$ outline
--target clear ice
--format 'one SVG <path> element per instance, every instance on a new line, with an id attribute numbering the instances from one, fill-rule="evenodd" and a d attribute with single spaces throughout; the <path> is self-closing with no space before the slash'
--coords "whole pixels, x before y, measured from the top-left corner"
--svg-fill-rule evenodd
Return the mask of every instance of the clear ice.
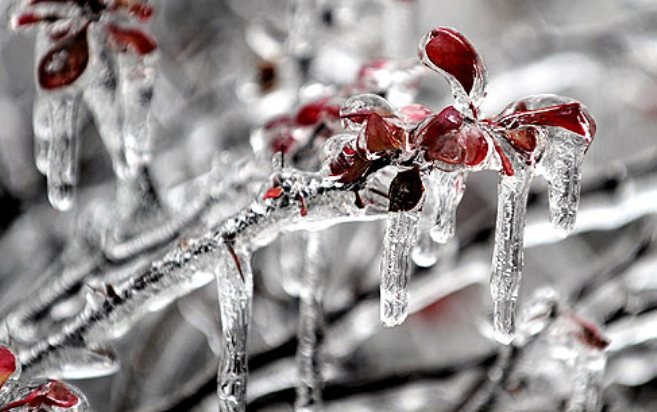
<path id="1" fill-rule="evenodd" d="M 295 412 L 318 412 L 322 410 L 322 388 L 323 387 L 321 349 L 324 325 L 323 308 L 323 301 L 326 279 L 330 265 L 328 250 L 331 242 L 327 242 L 328 232 L 307 232 L 307 244 L 304 252 L 306 264 L 299 292 L 300 300 L 298 335 L 298 344 L 296 358 L 298 373 L 297 396 L 295 404 Z"/>
<path id="2" fill-rule="evenodd" d="M 420 267 L 430 267 L 438 261 L 440 254 L 440 247 L 435 243 L 444 244 L 454 237 L 456 221 L 456 211 L 465 190 L 466 173 L 461 171 L 450 172 L 434 169 L 424 180 L 425 189 L 426 193 L 422 212 L 418 226 L 417 243 L 413 251 L 413 260 Z"/>
<path id="3" fill-rule="evenodd" d="M 220 412 L 244 412 L 246 408 L 246 393 L 248 366 L 247 351 L 247 341 L 251 310 L 253 287 L 253 276 L 251 270 L 250 255 L 231 246 L 227 246 L 221 254 L 216 271 L 219 303 L 221 312 L 222 332 L 224 343 L 223 352 L 219 363 L 217 388 Z"/>
<path id="4" fill-rule="evenodd" d="M 508 345 L 513 339 L 515 330 L 515 308 L 521 279 L 523 259 L 523 240 L 527 199 L 532 176 L 531 171 L 517 170 L 514 176 L 508 176 L 500 175 L 498 187 L 498 204 L 495 239 L 490 287 L 494 305 L 493 314 L 494 335 L 497 341 Z"/>
<path id="5" fill-rule="evenodd" d="M 420 218 L 420 212 L 414 211 L 403 211 L 399 212 L 388 212 L 383 243 L 383 253 L 381 265 L 380 306 L 380 317 L 383 324 L 388 327 L 399 325 L 405 320 L 408 314 L 408 305 L 409 301 L 408 288 L 411 271 L 411 251 L 416 239 L 418 222 Z"/>

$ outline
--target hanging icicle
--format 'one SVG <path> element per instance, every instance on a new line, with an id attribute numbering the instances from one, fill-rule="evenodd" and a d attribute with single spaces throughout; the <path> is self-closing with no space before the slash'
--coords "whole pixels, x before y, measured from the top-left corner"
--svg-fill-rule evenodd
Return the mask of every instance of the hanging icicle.
<path id="1" fill-rule="evenodd" d="M 221 312 L 222 332 L 224 343 L 223 352 L 219 364 L 218 385 L 219 411 L 224 412 L 244 412 L 246 408 L 246 392 L 248 365 L 247 356 L 247 341 L 251 310 L 253 286 L 250 258 L 249 254 L 235 245 L 227 243 L 225 250 L 220 251 L 221 255 L 216 270 L 219 303 Z"/>
<path id="2" fill-rule="evenodd" d="M 323 305 L 326 280 L 329 272 L 330 262 L 329 257 L 330 239 L 328 231 L 315 232 L 306 232 L 307 243 L 304 251 L 305 261 L 304 270 L 299 292 L 300 300 L 298 338 L 298 344 L 296 357 L 298 376 L 298 381 L 296 393 L 295 412 L 320 412 L 322 407 L 322 388 L 323 384 L 321 351 L 324 332 L 324 314 Z"/>

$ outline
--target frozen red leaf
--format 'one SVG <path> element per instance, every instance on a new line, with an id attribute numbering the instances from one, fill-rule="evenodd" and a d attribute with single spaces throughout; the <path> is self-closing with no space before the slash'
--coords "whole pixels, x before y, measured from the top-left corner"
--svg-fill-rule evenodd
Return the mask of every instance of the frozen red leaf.
<path id="1" fill-rule="evenodd" d="M 41 385 L 35 389 L 22 399 L 10 403 L 0 408 L 0 412 L 4 412 L 27 406 L 30 410 L 34 409 L 41 410 L 45 407 L 54 407 L 66 409 L 74 407 L 79 402 L 79 398 L 63 383 L 55 380 L 49 380 L 48 382 Z"/>
<path id="2" fill-rule="evenodd" d="M 481 128 L 474 124 L 465 123 L 462 114 L 454 108 L 450 106 L 431 118 L 415 133 L 414 142 L 425 149 L 425 157 L 431 161 L 439 161 L 452 165 L 463 164 L 469 166 L 475 166 L 484 161 L 488 153 L 488 143 Z"/>
<path id="3" fill-rule="evenodd" d="M 139 55 L 147 55 L 154 51 L 158 47 L 154 39 L 142 31 L 137 29 L 127 28 L 123 28 L 112 24 L 108 24 L 107 29 L 110 34 L 112 39 L 121 50 L 124 51 L 130 49 L 137 53 Z"/>
<path id="4" fill-rule="evenodd" d="M 284 192 L 283 188 L 279 187 L 273 187 L 269 189 L 268 189 L 264 195 L 262 200 L 272 199 L 276 199 L 280 198 L 283 194 Z"/>
<path id="5" fill-rule="evenodd" d="M 441 27 L 431 31 L 423 50 L 425 59 L 432 65 L 455 78 L 461 85 L 467 94 L 470 94 L 476 81 L 484 76 L 485 69 L 482 60 L 473 45 L 460 33 L 452 28 L 445 27 Z"/>
<path id="6" fill-rule="evenodd" d="M 402 146 L 403 130 L 396 126 L 388 123 L 379 115 L 374 112 L 367 117 L 367 122 L 364 133 L 367 150 L 371 153 L 377 153 L 400 149 Z"/>
<path id="7" fill-rule="evenodd" d="M 2 387 L 7 380 L 15 373 L 16 369 L 16 358 L 10 349 L 5 346 L 0 345 L 0 387 Z"/>
<path id="8" fill-rule="evenodd" d="M 503 133 L 505 138 L 512 146 L 518 150 L 523 151 L 529 153 L 533 152 L 536 148 L 538 139 L 538 131 L 533 127 L 528 127 L 526 128 L 507 130 Z"/>
<path id="9" fill-rule="evenodd" d="M 367 171 L 371 163 L 357 150 L 347 145 L 343 149 L 337 157 L 330 165 L 331 174 L 334 176 L 340 176 L 342 177 L 338 180 L 343 183 L 353 183 L 362 177 Z"/>
<path id="10" fill-rule="evenodd" d="M 582 106 L 580 103 L 574 102 L 532 110 L 520 111 L 502 117 L 497 119 L 497 123 L 509 129 L 513 129 L 528 125 L 541 126 L 551 126 L 563 128 L 592 140 L 596 132 L 596 125 L 594 120 Z"/>
<path id="11" fill-rule="evenodd" d="M 46 53 L 39 63 L 38 70 L 38 80 L 41 87 L 48 90 L 67 86 L 73 83 L 83 74 L 87 67 L 89 60 L 89 51 L 87 41 L 87 26 L 72 36 L 64 39 L 52 49 Z"/>

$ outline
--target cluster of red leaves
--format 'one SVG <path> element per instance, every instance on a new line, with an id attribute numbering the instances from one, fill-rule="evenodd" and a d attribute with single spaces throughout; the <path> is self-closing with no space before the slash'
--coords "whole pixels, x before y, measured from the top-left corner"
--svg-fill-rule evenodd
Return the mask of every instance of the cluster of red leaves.
<path id="1" fill-rule="evenodd" d="M 87 35 L 89 25 L 93 23 L 102 24 L 114 49 L 122 53 L 130 51 L 139 55 L 151 54 L 157 47 L 155 40 L 140 29 L 117 24 L 116 20 L 136 20 L 144 22 L 149 20 L 153 14 L 153 8 L 140 0 L 28 0 L 28 10 L 17 16 L 14 23 L 18 27 L 28 27 L 36 25 L 46 25 L 49 29 L 49 35 L 54 44 L 45 54 L 38 63 L 37 75 L 39 84 L 43 89 L 50 90 L 72 85 L 85 71 L 89 62 L 89 49 Z M 64 8 L 74 6 L 80 10 L 73 19 L 67 15 L 50 12 L 44 13 L 39 11 L 39 4 L 61 4 Z M 115 19 L 101 19 L 102 15 L 111 14 Z"/>
<path id="2" fill-rule="evenodd" d="M 55 407 L 63 409 L 71 408 L 77 405 L 79 401 L 78 396 L 74 393 L 63 383 L 55 380 L 48 380 L 27 393 L 24 397 L 4 405 L 0 407 L 0 412 L 5 412 L 15 410 L 26 407 L 32 410 L 46 410 L 45 407 Z M 17 370 L 17 360 L 15 356 L 9 348 L 0 345 L 0 388 L 4 385 Z"/>
<path id="3" fill-rule="evenodd" d="M 275 118 L 266 123 L 263 128 L 264 132 L 270 135 L 269 142 L 269 146 L 272 153 L 281 153 L 286 154 L 296 146 L 298 142 L 294 132 L 298 129 L 314 128 L 323 123 L 330 123 L 339 119 L 339 106 L 333 104 L 330 98 L 326 97 L 315 100 L 305 104 L 298 109 L 295 115 L 291 116 L 285 115 Z"/>
<path id="4" fill-rule="evenodd" d="M 397 113 L 382 113 L 380 109 L 344 114 L 343 119 L 363 124 L 357 140 L 346 145 L 330 165 L 332 174 L 339 177 L 340 182 L 350 184 L 360 181 L 370 173 L 377 160 L 404 154 L 404 158 L 412 159 L 421 156 L 439 168 L 449 171 L 459 168 L 466 169 L 482 165 L 495 152 L 503 174 L 511 175 L 515 173 L 508 155 L 519 155 L 529 158 L 536 149 L 539 136 L 539 127 L 559 127 L 586 137 L 588 145 L 595 134 L 595 123 L 580 103 L 575 102 L 530 110 L 520 104 L 509 112 L 487 119 L 479 119 L 477 109 L 472 102 L 470 106 L 472 114 L 468 117 L 452 105 L 435 114 L 422 106 L 414 105 L 403 108 Z M 444 75 L 474 101 L 485 83 L 485 68 L 479 54 L 464 36 L 451 28 L 438 28 L 428 34 L 421 53 L 423 64 Z M 390 210 L 409 210 L 419 202 L 423 189 L 420 176 L 415 170 L 417 166 L 409 165 L 412 171 L 404 171 L 391 183 L 390 196 Z M 516 153 L 506 154 L 498 139 L 504 139 Z M 404 199 L 398 199 L 399 192 L 406 194 Z"/>

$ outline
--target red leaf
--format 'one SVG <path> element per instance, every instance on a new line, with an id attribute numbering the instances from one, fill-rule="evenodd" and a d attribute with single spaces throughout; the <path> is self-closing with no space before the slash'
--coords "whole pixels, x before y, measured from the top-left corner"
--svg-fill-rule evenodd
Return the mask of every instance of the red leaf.
<path id="1" fill-rule="evenodd" d="M 27 406 L 31 409 L 39 408 L 40 411 L 45 407 L 70 408 L 76 405 L 79 401 L 78 397 L 64 384 L 55 380 L 49 380 L 48 382 L 38 387 L 31 392 L 24 398 L 5 405 L 0 409 L 0 412 L 6 412 L 20 407 Z"/>
<path id="2" fill-rule="evenodd" d="M 263 199 L 263 200 L 272 199 L 276 199 L 280 198 L 283 194 L 284 192 L 283 188 L 279 187 L 273 187 L 269 189 L 268 189 L 266 193 L 264 194 Z"/>
<path id="3" fill-rule="evenodd" d="M 527 128 L 507 130 L 503 133 L 504 137 L 512 144 L 512 146 L 518 150 L 530 153 L 536 149 L 538 137 L 537 138 L 538 132 L 534 127 L 527 127 Z"/>
<path id="4" fill-rule="evenodd" d="M 0 387 L 2 387 L 7 380 L 13 375 L 16 370 L 16 358 L 9 348 L 5 346 L 0 345 Z"/>
<path id="5" fill-rule="evenodd" d="M 122 28 L 112 24 L 108 24 L 107 28 L 114 42 L 123 50 L 130 48 L 139 55 L 146 55 L 154 51 L 157 47 L 155 40 L 141 30 L 129 28 Z"/>
<path id="6" fill-rule="evenodd" d="M 367 117 L 367 122 L 364 133 L 367 150 L 371 153 L 377 153 L 400 149 L 402 146 L 403 130 L 391 124 L 388 124 L 380 115 L 373 113 Z"/>
<path id="7" fill-rule="evenodd" d="M 483 63 L 478 53 L 473 46 L 462 34 L 451 28 L 441 27 L 432 31 L 429 35 L 429 40 L 424 46 L 423 51 L 426 59 L 435 66 L 455 78 L 462 86 L 466 93 L 470 94 L 477 79 L 483 77 L 485 70 Z"/>
<path id="8" fill-rule="evenodd" d="M 415 143 L 425 149 L 425 157 L 431 161 L 440 161 L 448 164 L 474 166 L 484 161 L 488 153 L 488 143 L 483 132 L 477 125 L 465 123 L 462 114 L 452 106 L 446 108 L 438 114 L 431 117 L 429 121 L 421 125 L 421 129 L 415 133 Z"/>
<path id="9" fill-rule="evenodd" d="M 355 182 L 363 176 L 367 171 L 370 165 L 370 163 L 361 153 L 350 146 L 346 145 L 337 157 L 330 165 L 331 173 L 334 176 L 341 176 L 339 181 L 346 184 Z"/>
<path id="10" fill-rule="evenodd" d="M 594 120 L 579 103 L 575 102 L 551 106 L 534 110 L 520 111 L 504 116 L 497 120 L 497 123 L 507 128 L 512 129 L 528 125 L 560 127 L 586 137 L 592 140 L 596 132 L 596 125 Z"/>
<path id="11" fill-rule="evenodd" d="M 62 18 L 60 16 L 53 14 L 41 15 L 34 13 L 23 13 L 16 19 L 15 23 L 17 27 L 29 26 L 40 23 L 52 23 Z"/>
<path id="12" fill-rule="evenodd" d="M 89 61 L 89 51 L 87 41 L 87 25 L 84 28 L 72 36 L 65 39 L 52 49 L 41 59 L 38 69 L 38 78 L 40 86 L 44 89 L 50 90 L 70 85 L 76 81 L 85 71 Z"/>

